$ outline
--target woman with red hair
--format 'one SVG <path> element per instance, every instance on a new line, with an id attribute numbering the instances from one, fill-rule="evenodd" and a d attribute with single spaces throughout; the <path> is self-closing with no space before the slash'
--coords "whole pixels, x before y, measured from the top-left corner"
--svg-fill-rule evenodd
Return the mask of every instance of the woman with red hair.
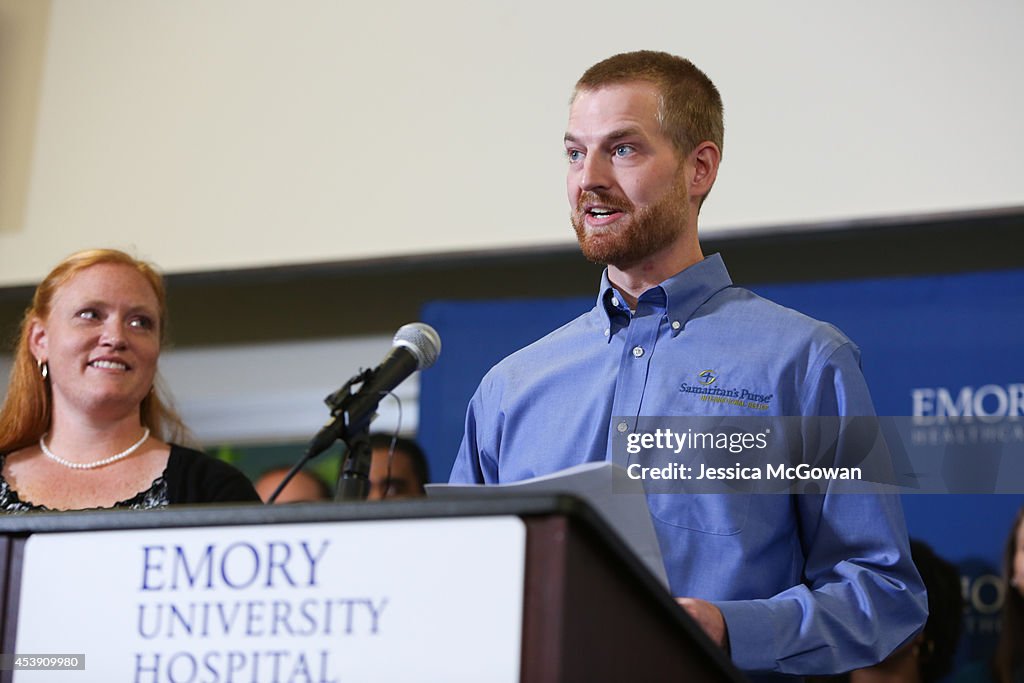
<path id="1" fill-rule="evenodd" d="M 161 397 L 157 382 L 157 365 L 166 326 L 166 298 L 162 276 L 150 265 L 117 250 L 99 249 L 79 252 L 62 261 L 37 287 L 33 300 L 22 321 L 7 395 L 0 413 L 0 509 L 9 512 L 123 507 L 149 508 L 182 503 L 259 501 L 258 497 L 245 476 L 227 464 L 171 442 L 186 435 L 181 420 Z"/>

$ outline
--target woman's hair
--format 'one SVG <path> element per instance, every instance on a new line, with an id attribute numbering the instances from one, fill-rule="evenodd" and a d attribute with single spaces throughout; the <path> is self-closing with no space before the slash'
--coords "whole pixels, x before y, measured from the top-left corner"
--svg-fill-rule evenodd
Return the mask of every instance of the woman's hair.
<path id="1" fill-rule="evenodd" d="M 57 292 L 74 276 L 87 268 L 101 264 L 119 264 L 134 268 L 151 286 L 159 304 L 159 326 L 162 342 L 166 327 L 166 294 L 163 278 L 151 264 L 139 260 L 121 251 L 110 249 L 94 249 L 77 252 L 68 257 L 56 266 L 36 288 L 31 304 L 24 314 L 17 340 L 6 398 L 0 412 L 0 453 L 10 452 L 33 444 L 51 428 L 51 392 L 48 378 L 43 378 L 36 360 L 31 353 L 29 339 L 33 323 L 47 319 Z M 153 388 L 142 401 L 140 408 L 140 419 L 159 439 L 181 440 L 188 434 L 180 418 L 166 400 L 161 397 L 160 381 L 157 377 Z"/>
<path id="2" fill-rule="evenodd" d="M 1013 585 L 1015 555 L 1017 551 L 1017 539 L 1018 531 L 1024 519 L 1024 506 L 1017 513 L 1006 544 L 1003 557 L 1003 574 L 1006 586 L 1000 635 L 993 661 L 993 671 L 995 680 L 999 683 L 1011 683 L 1014 679 L 1014 673 L 1020 669 L 1022 664 L 1020 640 L 1024 640 L 1024 599 L 1019 588 Z"/>

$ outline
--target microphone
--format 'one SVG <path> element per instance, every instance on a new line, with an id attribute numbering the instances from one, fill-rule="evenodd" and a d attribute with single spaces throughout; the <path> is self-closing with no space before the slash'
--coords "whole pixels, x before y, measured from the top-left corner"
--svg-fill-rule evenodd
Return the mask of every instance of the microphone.
<path id="1" fill-rule="evenodd" d="M 404 325 L 394 335 L 392 348 L 381 363 L 374 370 L 362 370 L 350 379 L 338 390 L 324 400 L 331 409 L 332 418 L 312 439 L 305 454 L 291 469 L 266 502 L 273 502 L 289 481 L 304 464 L 330 447 L 335 441 L 342 439 L 349 448 L 339 478 L 335 500 L 364 500 L 368 495 L 371 457 L 368 435 L 369 424 L 376 416 L 376 410 L 383 397 L 416 371 L 430 368 L 440 355 L 441 344 L 438 332 L 428 325 L 418 322 Z M 359 384 L 359 388 L 353 394 L 352 386 Z"/>
<path id="2" fill-rule="evenodd" d="M 315 455 L 330 447 L 333 442 L 347 434 L 354 434 L 365 429 L 376 416 L 376 411 L 381 399 L 416 371 L 426 369 L 432 366 L 440 354 L 441 342 L 438 333 L 429 325 L 418 322 L 404 325 L 394 335 L 392 348 L 376 369 L 360 372 L 338 390 L 325 399 L 334 419 L 324 426 L 311 442 L 309 451 Z M 354 394 L 350 388 L 357 383 L 362 384 Z"/>

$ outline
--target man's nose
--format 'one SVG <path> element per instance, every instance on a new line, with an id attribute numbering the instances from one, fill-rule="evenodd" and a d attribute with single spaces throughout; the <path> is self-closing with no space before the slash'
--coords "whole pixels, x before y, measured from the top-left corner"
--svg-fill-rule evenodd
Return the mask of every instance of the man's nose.
<path id="1" fill-rule="evenodd" d="M 611 183 L 611 169 L 609 161 L 598 154 L 589 154 L 583 161 L 583 165 L 580 180 L 580 188 L 585 191 L 593 191 L 610 188 Z"/>

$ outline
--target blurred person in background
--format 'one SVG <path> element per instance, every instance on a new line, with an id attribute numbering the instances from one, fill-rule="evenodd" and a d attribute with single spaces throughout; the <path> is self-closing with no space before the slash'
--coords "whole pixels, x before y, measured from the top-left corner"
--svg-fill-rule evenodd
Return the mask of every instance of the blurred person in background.
<path id="1" fill-rule="evenodd" d="M 1002 613 L 1001 631 L 993 665 L 994 674 L 993 679 L 999 683 L 1012 683 L 1024 680 L 1024 599 L 1024 506 L 1017 514 L 1007 540 L 1003 560 L 1003 575 L 1008 582 Z"/>
<path id="2" fill-rule="evenodd" d="M 420 446 L 413 440 L 401 437 L 394 437 L 394 446 L 392 451 L 392 435 L 380 433 L 370 435 L 372 458 L 370 474 L 370 491 L 367 500 L 378 500 L 400 498 L 421 497 L 425 495 L 425 484 L 429 482 L 429 470 L 425 454 Z"/>
<path id="3" fill-rule="evenodd" d="M 991 659 L 971 662 L 958 671 L 952 680 L 956 683 L 990 682 L 999 683 L 1019 683 L 1024 681 L 1024 614 L 1024 506 L 1016 514 L 1005 544 L 1002 563 L 1003 591 L 1003 602 L 1000 616 L 1001 625 L 995 652 Z"/>
<path id="4" fill-rule="evenodd" d="M 303 502 L 331 501 L 332 496 L 328 485 L 315 473 L 305 470 L 299 470 L 284 488 L 275 500 L 275 504 Z M 254 485 L 261 499 L 266 503 L 289 471 L 291 467 L 277 467 L 264 472 L 256 481 Z"/>

